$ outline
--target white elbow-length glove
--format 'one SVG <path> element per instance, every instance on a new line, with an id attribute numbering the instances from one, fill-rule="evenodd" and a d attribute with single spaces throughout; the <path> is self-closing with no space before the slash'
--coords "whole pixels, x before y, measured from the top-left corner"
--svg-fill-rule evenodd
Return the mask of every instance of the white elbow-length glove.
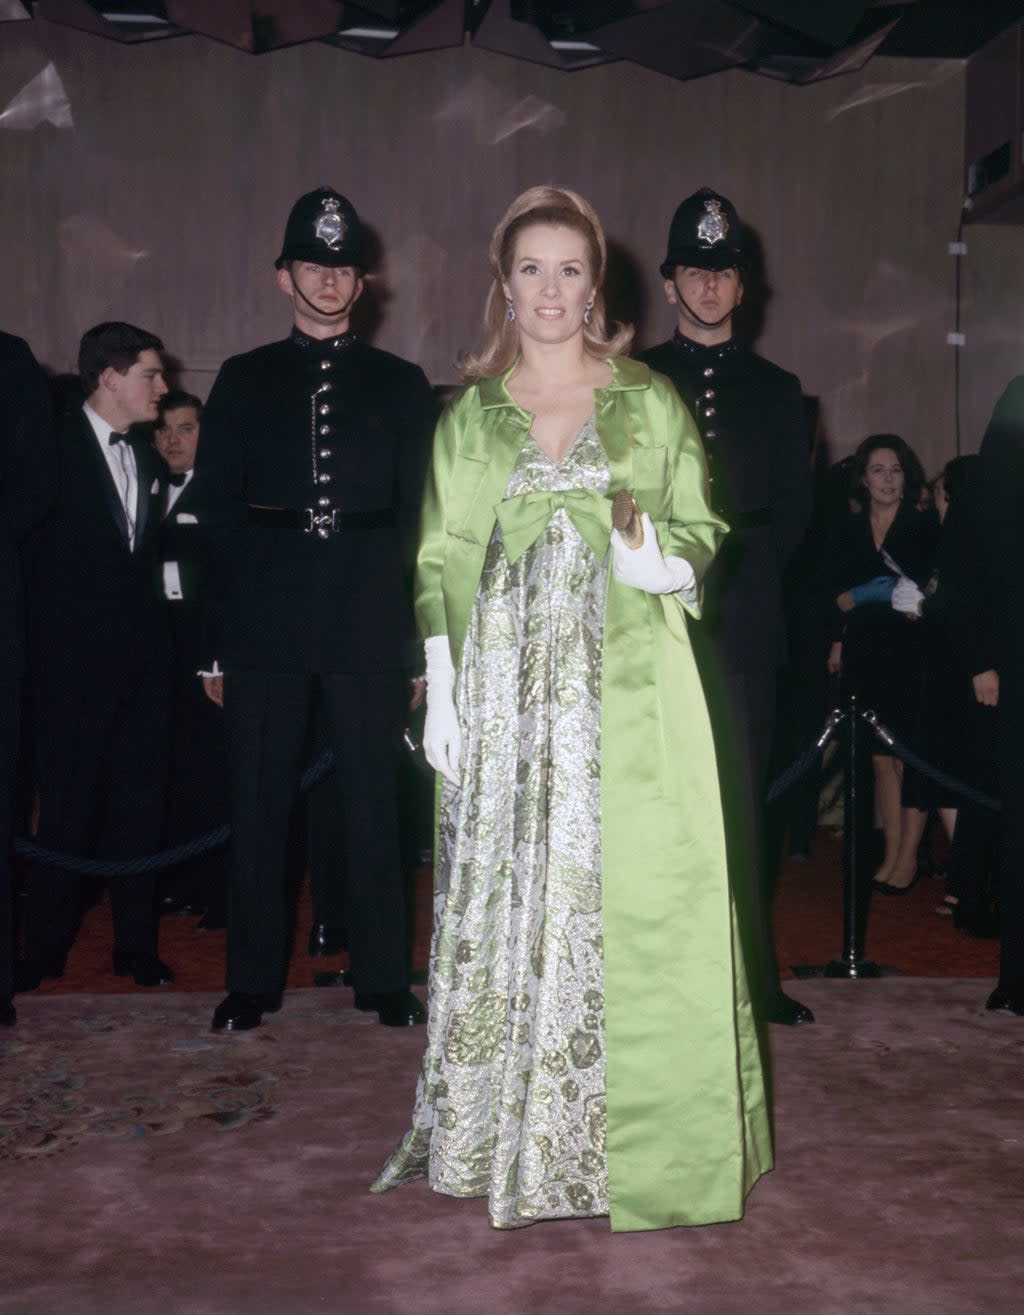
<path id="1" fill-rule="evenodd" d="M 696 596 L 696 583 L 693 568 L 684 558 L 676 556 L 663 557 L 649 514 L 643 512 L 641 520 L 644 533 L 643 545 L 634 549 L 628 547 L 617 529 L 611 532 L 611 543 L 613 554 L 613 574 L 618 581 L 652 594 L 682 593 L 684 597 L 692 598 Z"/>
<path id="2" fill-rule="evenodd" d="M 427 686 L 423 747 L 428 763 L 455 787 L 460 784 L 459 768 L 461 759 L 462 741 L 454 700 L 454 683 L 455 675 L 447 634 L 428 637 L 424 643 Z"/>
<path id="3" fill-rule="evenodd" d="M 924 595 L 914 581 L 907 577 L 901 577 L 898 581 L 893 590 L 891 598 L 891 606 L 895 611 L 919 617 Z"/>

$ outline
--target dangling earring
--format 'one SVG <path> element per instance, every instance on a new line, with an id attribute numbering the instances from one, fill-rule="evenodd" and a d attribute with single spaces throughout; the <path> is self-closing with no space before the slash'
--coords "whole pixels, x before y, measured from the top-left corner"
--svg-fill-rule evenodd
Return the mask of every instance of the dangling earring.
<path id="1" fill-rule="evenodd" d="M 509 323 L 516 321 L 516 314 L 511 297 L 506 297 L 508 309 L 507 308 L 506 318 Z"/>
<path id="2" fill-rule="evenodd" d="M 592 308 L 594 303 L 591 301 L 586 304 L 584 318 L 585 324 L 590 325 L 593 319 Z"/>

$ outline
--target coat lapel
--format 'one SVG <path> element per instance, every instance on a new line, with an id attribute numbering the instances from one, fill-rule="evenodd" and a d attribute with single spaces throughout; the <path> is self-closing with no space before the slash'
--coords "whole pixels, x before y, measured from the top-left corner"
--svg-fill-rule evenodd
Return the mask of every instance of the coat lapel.
<path id="1" fill-rule="evenodd" d="M 136 464 L 137 492 L 135 526 L 135 549 L 141 546 L 150 514 L 150 505 L 153 499 L 150 489 L 156 478 L 154 469 L 146 458 L 146 454 L 139 443 L 132 442 L 132 448 Z M 163 486 L 158 483 L 157 499 L 162 495 Z"/>
<path id="2" fill-rule="evenodd" d="M 83 409 L 77 412 L 77 426 L 81 440 L 85 466 L 92 474 L 93 480 L 99 487 L 117 531 L 126 547 L 130 547 L 129 526 L 112 475 L 103 454 L 100 449 L 97 437 Z"/>

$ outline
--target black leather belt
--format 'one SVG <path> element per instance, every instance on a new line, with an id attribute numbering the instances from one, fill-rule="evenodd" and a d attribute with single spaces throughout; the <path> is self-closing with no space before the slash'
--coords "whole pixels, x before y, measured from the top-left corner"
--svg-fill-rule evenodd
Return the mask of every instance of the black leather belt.
<path id="1" fill-rule="evenodd" d="M 395 511 L 389 508 L 365 511 L 343 511 L 337 508 L 286 508 L 249 505 L 247 509 L 249 526 L 276 529 L 298 529 L 308 534 L 316 533 L 318 537 L 325 538 L 344 530 L 393 528 L 397 522 Z"/>

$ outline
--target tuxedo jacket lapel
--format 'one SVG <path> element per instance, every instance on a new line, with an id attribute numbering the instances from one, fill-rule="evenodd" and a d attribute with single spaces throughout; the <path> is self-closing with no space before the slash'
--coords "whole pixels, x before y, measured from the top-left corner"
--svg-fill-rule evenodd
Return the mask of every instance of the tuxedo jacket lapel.
<path id="1" fill-rule="evenodd" d="M 103 454 L 100 449 L 96 435 L 84 411 L 77 411 L 76 423 L 81 439 L 83 455 L 83 467 L 92 474 L 92 481 L 101 493 L 110 515 L 125 546 L 131 548 L 128 522 L 112 475 Z M 85 497 L 89 495 L 83 490 Z"/>
<path id="2" fill-rule="evenodd" d="M 153 484 L 157 481 L 157 498 L 161 499 L 165 488 L 159 481 L 155 469 L 147 458 L 147 452 L 139 443 L 132 443 L 132 450 L 135 457 L 137 477 L 137 490 L 135 544 L 136 548 L 141 545 L 150 516 L 150 505 L 154 496 L 150 491 Z"/>
<path id="3" fill-rule="evenodd" d="M 180 513 L 186 513 L 190 515 L 196 515 L 196 505 L 194 492 L 195 480 L 194 476 L 182 489 L 180 494 L 171 509 L 164 512 L 165 518 L 172 520 Z M 169 485 L 164 490 L 163 504 L 166 509 L 166 499 L 169 492 Z"/>

